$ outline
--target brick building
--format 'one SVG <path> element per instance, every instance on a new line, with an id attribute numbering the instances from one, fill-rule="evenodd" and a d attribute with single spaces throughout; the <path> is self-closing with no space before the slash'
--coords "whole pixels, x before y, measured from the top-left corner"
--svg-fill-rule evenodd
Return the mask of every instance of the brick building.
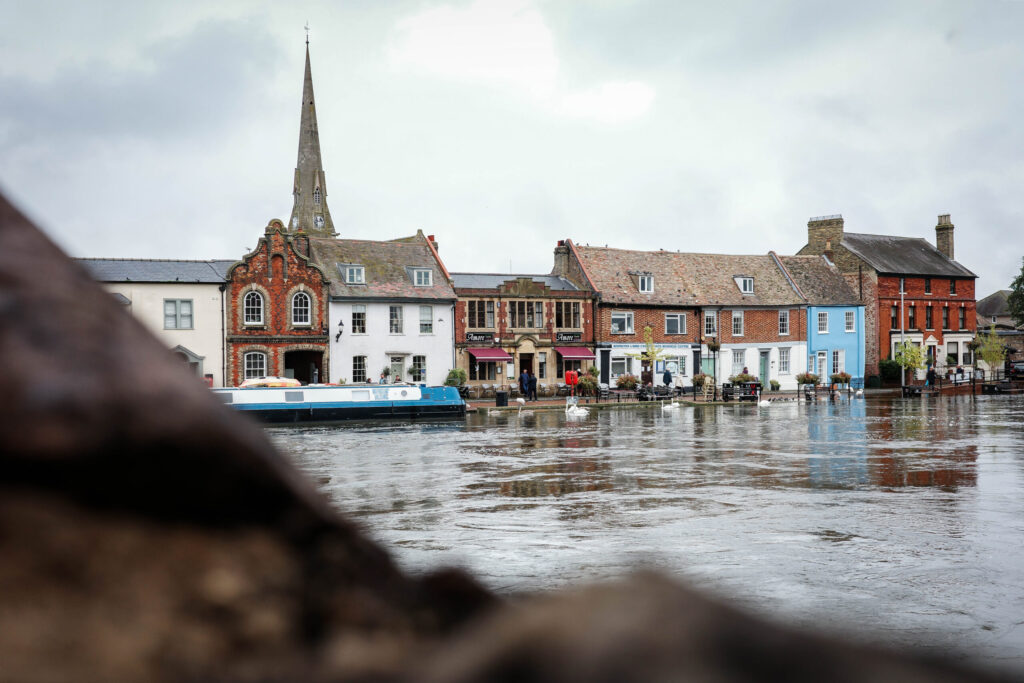
<path id="1" fill-rule="evenodd" d="M 936 227 L 936 247 L 924 239 L 870 234 L 845 233 L 842 215 L 811 218 L 808 224 L 808 242 L 798 254 L 823 254 L 838 267 L 865 304 L 866 351 L 866 374 L 878 374 L 878 360 L 891 357 L 897 344 L 904 339 L 924 348 L 927 355 L 941 372 L 948 365 L 970 365 L 973 360 L 967 346 L 976 333 L 975 274 L 954 260 L 954 227 L 948 215 L 940 215 Z"/>
<path id="2" fill-rule="evenodd" d="M 469 385 L 514 385 L 518 376 L 524 371 L 535 373 L 540 387 L 562 384 L 566 370 L 586 371 L 594 362 L 593 340 L 594 319 L 591 293 L 557 275 L 451 273 L 457 297 L 455 338 L 456 366 L 467 370 Z"/>
<path id="3" fill-rule="evenodd" d="M 254 250 L 228 270 L 226 337 L 228 386 L 236 386 L 246 379 L 267 376 L 290 376 L 305 383 L 325 381 L 328 376 L 327 289 L 329 281 L 323 270 L 309 259 L 309 238 L 302 233 L 292 234 L 286 231 L 282 222 L 275 219 L 270 222 Z"/>
<path id="4" fill-rule="evenodd" d="M 638 375 L 645 381 L 660 383 L 666 369 L 675 384 L 687 387 L 696 371 L 714 375 L 717 383 L 745 369 L 765 382 L 776 378 L 784 388 L 796 388 L 795 376 L 806 368 L 806 303 L 772 255 L 751 256 L 627 250 L 576 245 L 565 239 L 556 250 L 555 272 L 595 292 L 595 337 L 601 381 L 614 385 L 617 377 L 624 374 Z M 645 331 L 666 358 L 654 367 L 643 367 L 637 355 L 646 348 Z M 720 344 L 720 351 L 709 352 L 708 342 Z"/>

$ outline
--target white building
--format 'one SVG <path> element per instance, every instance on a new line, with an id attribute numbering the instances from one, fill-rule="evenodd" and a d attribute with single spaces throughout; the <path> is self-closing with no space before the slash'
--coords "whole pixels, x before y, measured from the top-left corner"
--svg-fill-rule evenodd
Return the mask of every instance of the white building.
<path id="1" fill-rule="evenodd" d="M 216 387 L 224 386 L 224 304 L 225 275 L 234 260 L 210 260 L 206 261 L 90 258 L 78 260 L 90 273 L 94 279 L 103 285 L 195 375 Z"/>
<path id="2" fill-rule="evenodd" d="M 419 232 L 415 236 L 392 241 L 379 241 L 315 238 L 310 239 L 313 258 L 330 276 L 329 330 L 332 338 L 330 350 L 330 381 L 336 383 L 379 382 L 384 372 L 388 382 L 413 381 L 441 385 L 454 365 L 454 307 L 456 298 L 448 273 L 438 255 L 434 239 Z"/>

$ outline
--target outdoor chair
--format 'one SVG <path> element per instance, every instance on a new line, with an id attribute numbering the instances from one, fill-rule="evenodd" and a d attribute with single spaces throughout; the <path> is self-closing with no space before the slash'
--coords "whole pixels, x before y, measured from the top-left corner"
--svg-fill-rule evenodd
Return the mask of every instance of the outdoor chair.
<path id="1" fill-rule="evenodd" d="M 608 383 L 598 383 L 598 398 L 602 400 L 608 399 L 610 395 L 610 389 Z"/>

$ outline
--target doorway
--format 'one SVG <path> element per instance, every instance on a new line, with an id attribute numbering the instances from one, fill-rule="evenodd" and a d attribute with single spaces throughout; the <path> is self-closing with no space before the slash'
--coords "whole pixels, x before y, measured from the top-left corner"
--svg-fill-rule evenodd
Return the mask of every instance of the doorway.
<path id="1" fill-rule="evenodd" d="M 287 351 L 284 355 L 284 376 L 298 380 L 303 384 L 318 383 L 324 381 L 323 374 L 323 353 L 319 351 L 299 350 L 301 351 Z"/>
<path id="2" fill-rule="evenodd" d="M 535 372 L 534 367 L 534 353 L 520 353 L 519 356 L 519 377 L 524 372 Z"/>
<path id="3" fill-rule="evenodd" d="M 827 351 L 819 351 L 817 355 L 818 375 L 820 379 L 824 382 L 824 379 L 828 376 L 827 369 Z"/>
<path id="4" fill-rule="evenodd" d="M 760 373 L 758 378 L 764 386 L 767 386 L 770 380 L 769 369 L 769 358 L 770 352 L 766 350 L 760 351 L 759 366 Z"/>
<path id="5" fill-rule="evenodd" d="M 405 357 L 398 355 L 388 357 L 390 361 L 391 383 L 398 383 L 404 381 L 405 363 Z"/>

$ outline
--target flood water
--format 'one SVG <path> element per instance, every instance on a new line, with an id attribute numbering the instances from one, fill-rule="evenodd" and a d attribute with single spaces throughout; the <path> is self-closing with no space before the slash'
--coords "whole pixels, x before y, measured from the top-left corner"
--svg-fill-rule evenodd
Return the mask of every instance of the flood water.
<path id="1" fill-rule="evenodd" d="M 638 566 L 655 567 L 752 610 L 804 626 L 845 633 L 872 642 L 958 653 L 1001 667 L 1024 672 L 1024 396 L 881 399 L 696 408 L 664 411 L 657 407 L 593 411 L 583 420 L 567 421 L 562 412 L 475 414 L 457 422 L 270 429 L 271 438 L 339 507 L 394 553 L 402 566 L 413 573 L 444 564 L 461 565 L 501 592 L 549 590 L 569 583 L 619 577 Z"/>

